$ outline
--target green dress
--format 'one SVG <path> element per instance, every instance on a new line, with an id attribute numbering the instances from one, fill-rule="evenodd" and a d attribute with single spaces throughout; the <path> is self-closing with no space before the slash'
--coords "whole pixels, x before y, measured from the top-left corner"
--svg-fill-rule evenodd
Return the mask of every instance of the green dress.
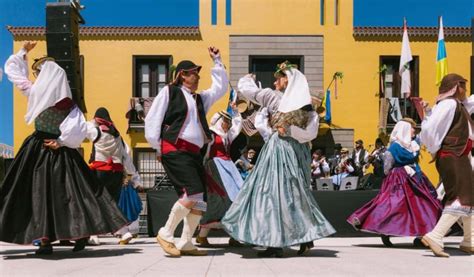
<path id="1" fill-rule="evenodd" d="M 310 167 L 311 161 L 309 144 L 301 144 L 290 136 L 281 136 L 275 131 L 264 146 L 259 156 L 253 171 L 245 181 L 239 194 L 227 212 L 221 222 L 224 228 L 234 239 L 251 244 L 269 247 L 285 247 L 313 241 L 333 234 L 335 230 L 322 214 L 317 203 L 309 190 L 310 184 Z"/>

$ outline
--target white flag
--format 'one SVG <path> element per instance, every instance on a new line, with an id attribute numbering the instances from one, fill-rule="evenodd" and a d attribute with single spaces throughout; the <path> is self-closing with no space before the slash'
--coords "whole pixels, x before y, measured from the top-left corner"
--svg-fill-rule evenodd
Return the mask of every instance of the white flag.
<path id="1" fill-rule="evenodd" d="M 400 62 L 399 73 L 401 77 L 401 94 L 405 97 L 409 97 L 411 93 L 411 85 L 410 70 L 409 63 L 413 60 L 412 56 L 409 41 L 407 29 L 406 20 L 404 19 L 403 31 L 402 48 Z"/>

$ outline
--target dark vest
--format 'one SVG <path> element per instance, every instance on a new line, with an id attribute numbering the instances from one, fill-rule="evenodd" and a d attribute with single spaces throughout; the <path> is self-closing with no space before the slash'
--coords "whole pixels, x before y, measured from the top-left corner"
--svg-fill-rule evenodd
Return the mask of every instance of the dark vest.
<path id="1" fill-rule="evenodd" d="M 365 159 L 364 161 L 366 150 L 363 148 L 360 152 L 359 156 L 359 160 L 357 161 L 355 161 L 356 155 L 356 149 L 354 149 L 352 153 L 352 157 L 354 160 L 354 162 L 358 162 L 360 165 L 361 166 L 365 165 Z"/>
<path id="2" fill-rule="evenodd" d="M 473 127 L 473 123 L 467 111 L 464 107 L 460 102 L 456 100 L 457 105 L 453 121 L 449 130 L 442 143 L 440 150 L 450 152 L 458 156 L 462 154 L 465 149 L 468 142 L 469 136 L 469 123 Z"/>
<path id="3" fill-rule="evenodd" d="M 186 99 L 181 88 L 173 85 L 169 85 L 169 102 L 168 107 L 163 120 L 161 134 L 161 138 L 173 143 L 177 142 L 179 135 L 182 129 L 188 113 L 187 104 Z M 200 95 L 196 94 L 195 100 L 197 105 L 198 117 L 201 123 L 202 128 L 207 138 L 211 140 L 211 132 L 209 129 L 206 118 L 203 103 Z"/>

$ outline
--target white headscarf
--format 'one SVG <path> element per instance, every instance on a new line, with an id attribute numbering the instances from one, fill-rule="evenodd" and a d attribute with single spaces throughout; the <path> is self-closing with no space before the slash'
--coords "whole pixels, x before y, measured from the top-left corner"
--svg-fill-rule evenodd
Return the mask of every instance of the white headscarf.
<path id="1" fill-rule="evenodd" d="M 278 109 L 278 111 L 286 113 L 297 110 L 307 105 L 311 104 L 311 99 L 309 87 L 308 82 L 305 76 L 298 70 L 294 68 L 290 68 L 289 70 L 285 70 L 285 73 L 288 79 L 288 85 L 281 99 Z"/>
<path id="2" fill-rule="evenodd" d="M 412 125 L 408 122 L 401 120 L 396 123 L 396 124 L 390 136 L 390 141 L 391 143 L 395 142 L 399 144 L 404 148 L 411 152 L 415 152 L 419 150 L 421 148 L 420 147 L 416 141 L 412 140 L 411 133 Z"/>
<path id="3" fill-rule="evenodd" d="M 214 114 L 210 121 L 210 125 L 209 129 L 216 133 L 217 134 L 222 138 L 224 145 L 227 145 L 227 141 L 228 133 L 223 130 L 222 127 L 222 123 L 224 119 L 224 116 L 223 116 L 217 112 L 217 113 Z"/>
<path id="4" fill-rule="evenodd" d="M 42 66 L 38 77 L 31 88 L 31 91 L 28 98 L 28 103 L 27 112 L 25 116 L 25 120 L 27 124 L 31 124 L 41 112 L 54 105 L 65 98 L 73 99 L 65 71 L 58 65 L 54 62 L 50 61 L 46 61 Z"/>

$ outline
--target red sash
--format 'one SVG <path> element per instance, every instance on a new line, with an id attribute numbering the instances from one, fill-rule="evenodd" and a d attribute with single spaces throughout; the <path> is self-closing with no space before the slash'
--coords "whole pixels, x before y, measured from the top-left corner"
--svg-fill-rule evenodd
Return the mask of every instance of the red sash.
<path id="1" fill-rule="evenodd" d="M 200 147 L 184 140 L 178 138 L 176 144 L 174 144 L 166 140 L 162 140 L 161 142 L 162 154 L 166 154 L 171 152 L 180 151 L 190 152 L 195 153 L 199 153 L 200 151 Z"/>
<path id="2" fill-rule="evenodd" d="M 89 166 L 92 170 L 103 171 L 123 172 L 124 170 L 124 168 L 122 164 L 118 163 L 114 163 L 112 159 L 110 158 L 106 161 L 93 161 Z"/>

